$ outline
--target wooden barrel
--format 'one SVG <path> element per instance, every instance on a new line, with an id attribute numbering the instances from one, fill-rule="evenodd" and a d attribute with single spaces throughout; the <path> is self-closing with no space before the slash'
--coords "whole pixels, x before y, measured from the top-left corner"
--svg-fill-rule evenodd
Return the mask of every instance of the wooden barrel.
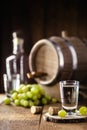
<path id="1" fill-rule="evenodd" d="M 67 37 L 62 31 L 62 36 L 64 37 L 53 36 L 47 39 L 42 39 L 36 42 L 32 48 L 29 57 L 29 67 L 31 72 L 41 72 L 46 73 L 48 74 L 41 77 L 37 77 L 35 80 L 39 83 L 43 85 L 49 85 L 54 84 L 61 80 L 67 80 L 71 79 L 78 80 L 81 82 L 84 81 L 84 80 L 87 75 L 87 47 L 79 38 L 75 37 Z"/>

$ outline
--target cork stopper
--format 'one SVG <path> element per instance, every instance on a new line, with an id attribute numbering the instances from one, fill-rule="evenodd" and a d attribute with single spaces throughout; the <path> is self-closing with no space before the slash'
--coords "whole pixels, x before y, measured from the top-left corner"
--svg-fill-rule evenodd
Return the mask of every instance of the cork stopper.
<path id="1" fill-rule="evenodd" d="M 23 47 L 24 39 L 17 33 L 19 32 L 13 32 L 12 37 L 13 35 L 13 54 L 16 54 L 22 52 L 20 53 L 24 53 L 24 48 Z"/>
<path id="2" fill-rule="evenodd" d="M 62 39 L 63 38 L 67 38 L 68 36 L 68 32 L 64 30 L 61 32 Z"/>
<path id="3" fill-rule="evenodd" d="M 50 106 L 48 109 L 48 113 L 51 115 L 58 115 L 59 107 L 54 107 Z"/>
<path id="4" fill-rule="evenodd" d="M 42 111 L 42 106 L 32 106 L 31 109 L 31 113 L 34 114 L 40 114 Z"/>
<path id="5" fill-rule="evenodd" d="M 13 32 L 12 37 L 13 35 L 13 43 L 16 44 L 23 44 L 24 43 L 24 39 L 19 37 L 17 33 L 18 32 Z"/>

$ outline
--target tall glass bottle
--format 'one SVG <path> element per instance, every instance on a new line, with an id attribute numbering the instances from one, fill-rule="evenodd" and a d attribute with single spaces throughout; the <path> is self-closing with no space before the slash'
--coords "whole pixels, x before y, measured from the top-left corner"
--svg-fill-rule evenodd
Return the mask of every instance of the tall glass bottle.
<path id="1" fill-rule="evenodd" d="M 27 81 L 28 66 L 28 59 L 26 55 L 25 54 L 23 45 L 24 43 L 24 39 L 20 37 L 19 37 L 17 32 L 14 32 L 13 35 L 13 54 L 10 56 L 6 58 L 6 70 L 7 76 L 9 81 L 12 81 L 14 76 L 17 75 L 15 76 L 19 75 L 20 77 L 20 83 L 25 83 L 26 84 L 28 80 Z"/>

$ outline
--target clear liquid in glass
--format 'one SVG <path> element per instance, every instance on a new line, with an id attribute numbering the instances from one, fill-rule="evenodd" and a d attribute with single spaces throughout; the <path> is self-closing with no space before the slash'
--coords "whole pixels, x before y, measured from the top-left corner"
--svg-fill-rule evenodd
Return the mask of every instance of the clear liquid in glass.
<path id="1" fill-rule="evenodd" d="M 67 84 L 69 85 L 60 85 L 60 92 L 61 98 L 62 108 L 66 110 L 68 112 L 75 112 L 77 108 L 78 104 L 78 97 L 79 87 L 77 83 L 77 85 L 75 84 L 71 85 Z"/>

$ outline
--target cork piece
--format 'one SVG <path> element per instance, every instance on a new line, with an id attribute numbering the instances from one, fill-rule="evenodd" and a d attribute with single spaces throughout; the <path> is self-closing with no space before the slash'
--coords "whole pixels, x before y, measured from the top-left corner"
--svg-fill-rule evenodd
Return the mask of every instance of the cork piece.
<path id="1" fill-rule="evenodd" d="M 40 114 L 42 111 L 42 106 L 32 106 L 31 109 L 31 113 L 36 114 Z"/>
<path id="2" fill-rule="evenodd" d="M 51 115 L 57 115 L 59 110 L 59 107 L 54 107 L 50 106 L 48 109 L 48 113 Z"/>

